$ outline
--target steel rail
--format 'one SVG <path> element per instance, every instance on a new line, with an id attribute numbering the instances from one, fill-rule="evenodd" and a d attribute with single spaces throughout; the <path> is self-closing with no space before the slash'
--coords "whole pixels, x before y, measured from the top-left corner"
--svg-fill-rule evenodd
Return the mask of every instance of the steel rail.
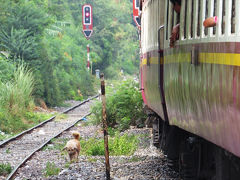
<path id="1" fill-rule="evenodd" d="M 42 126 L 47 123 L 55 119 L 57 115 L 56 115 L 52 117 L 47 120 L 46 120 L 35 126 L 20 133 L 6 140 L 1 143 L 0 142 L 0 147 L 2 147 L 9 143 L 9 142 L 13 141 L 22 136 L 25 134 L 26 134 L 32 131 L 37 128 Z M 73 110 L 78 107 L 87 102 L 93 99 L 98 97 L 99 95 L 100 94 L 96 95 L 87 99 L 88 100 L 85 100 L 74 106 L 69 108 L 66 110 L 58 114 L 58 115 L 67 113 L 72 110 Z"/>
<path id="2" fill-rule="evenodd" d="M 85 115 L 81 117 L 81 118 L 77 120 L 69 126 L 66 128 L 62 130 L 62 131 L 48 139 L 48 140 L 41 145 L 30 153 L 23 161 L 22 159 L 22 162 L 18 164 L 16 168 L 15 166 L 15 168 L 7 178 L 6 180 L 11 180 L 16 174 L 17 170 L 29 160 L 36 152 L 40 150 L 46 145 L 53 139 L 57 137 L 63 133 L 65 131 L 66 131 L 71 128 L 80 121 L 81 121 L 86 117 L 90 115 L 92 113 L 89 113 Z"/>

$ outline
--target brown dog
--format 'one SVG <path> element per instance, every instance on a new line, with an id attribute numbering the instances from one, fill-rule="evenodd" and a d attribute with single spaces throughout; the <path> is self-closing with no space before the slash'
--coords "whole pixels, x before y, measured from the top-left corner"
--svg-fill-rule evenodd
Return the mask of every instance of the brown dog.
<path id="1" fill-rule="evenodd" d="M 78 158 L 80 150 L 80 141 L 79 143 L 80 134 L 77 132 L 73 132 L 72 134 L 74 137 L 74 139 L 69 140 L 63 150 L 66 150 L 68 152 L 70 160 L 71 161 L 75 160 L 76 162 L 78 159 Z"/>

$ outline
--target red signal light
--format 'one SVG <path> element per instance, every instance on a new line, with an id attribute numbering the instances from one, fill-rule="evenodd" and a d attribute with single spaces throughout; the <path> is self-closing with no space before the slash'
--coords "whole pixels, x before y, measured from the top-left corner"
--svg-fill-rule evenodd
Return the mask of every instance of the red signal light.
<path id="1" fill-rule="evenodd" d="M 89 39 L 93 31 L 93 23 L 92 10 L 92 6 L 90 4 L 86 4 L 82 6 L 82 20 L 83 28 L 83 32 L 86 38 Z"/>
<path id="2" fill-rule="evenodd" d="M 141 24 L 139 14 L 140 16 L 140 0 L 133 0 L 133 18 L 138 28 L 140 29 Z"/>

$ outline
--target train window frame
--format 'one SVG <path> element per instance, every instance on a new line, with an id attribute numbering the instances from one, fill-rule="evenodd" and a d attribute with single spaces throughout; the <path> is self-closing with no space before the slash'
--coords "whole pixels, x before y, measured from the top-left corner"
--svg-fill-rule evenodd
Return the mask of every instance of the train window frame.
<path id="1" fill-rule="evenodd" d="M 217 0 L 214 0 L 213 5 L 213 17 L 215 17 L 217 12 Z M 213 35 L 216 35 L 216 27 L 217 26 L 213 27 Z"/>
<path id="2" fill-rule="evenodd" d="M 240 16 L 240 0 L 181 0 L 180 24 L 179 39 L 175 42 L 175 46 L 183 44 L 188 44 L 206 42 L 221 42 L 240 41 L 240 18 L 235 18 Z M 165 0 L 165 33 L 165 41 L 164 46 L 169 48 L 170 47 L 169 43 L 171 35 L 172 28 L 177 24 L 177 13 L 169 7 L 171 2 L 169 0 Z M 216 27 L 204 28 L 203 23 L 206 18 L 215 16 L 219 17 Z M 227 24 L 223 26 L 224 22 Z"/>
<path id="3" fill-rule="evenodd" d="M 191 21 L 190 25 L 191 23 L 190 32 L 190 38 L 193 38 L 193 31 L 194 27 L 193 29 L 194 25 L 193 20 L 194 20 L 194 16 L 190 16 L 191 18 L 190 22 Z M 190 13 L 193 14 L 194 12 L 194 0 L 191 0 L 191 9 Z"/>
<path id="4" fill-rule="evenodd" d="M 226 3 L 225 2 L 227 1 L 223 0 L 222 1 L 222 12 L 221 16 L 222 14 L 221 18 L 222 16 L 221 29 L 221 33 L 222 35 L 225 34 L 225 23 L 226 17 L 225 16 L 226 10 L 225 12 L 226 7 Z"/>
<path id="5" fill-rule="evenodd" d="M 194 5 L 195 9 L 194 12 L 195 18 L 194 18 L 195 20 L 197 16 L 197 21 L 193 21 L 196 22 L 198 23 L 194 26 L 195 28 L 193 32 L 195 34 L 194 37 L 195 39 L 200 37 L 200 25 L 201 27 L 200 20 L 200 11 L 201 5 L 200 0 L 196 0 L 194 1 L 195 3 L 195 7 Z"/>
<path id="6" fill-rule="evenodd" d="M 188 13 L 188 2 L 191 0 L 187 0 L 189 1 L 185 2 L 184 7 L 185 8 L 184 15 L 184 26 L 183 30 L 184 28 L 183 39 L 188 39 L 188 30 L 189 24 L 187 24 L 188 16 L 189 18 Z M 182 6 L 181 7 L 182 9 Z"/>
<path id="7" fill-rule="evenodd" d="M 232 0 L 232 4 L 231 19 L 231 34 L 234 34 L 236 31 L 236 0 Z"/>
<path id="8" fill-rule="evenodd" d="M 170 2 L 169 1 L 171 0 L 167 0 L 166 7 L 167 11 L 165 21 L 166 26 L 165 35 L 165 40 L 167 40 L 168 41 L 170 37 L 169 36 L 169 27 L 168 29 L 169 25 L 169 6 Z"/>

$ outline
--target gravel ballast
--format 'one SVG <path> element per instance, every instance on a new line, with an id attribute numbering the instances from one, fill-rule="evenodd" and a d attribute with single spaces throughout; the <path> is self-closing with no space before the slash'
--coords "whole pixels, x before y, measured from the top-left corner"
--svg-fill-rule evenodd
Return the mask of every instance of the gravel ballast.
<path id="1" fill-rule="evenodd" d="M 37 152 L 23 167 L 19 169 L 15 180 L 32 179 L 71 180 L 84 180 L 105 179 L 105 160 L 104 156 L 88 156 L 80 155 L 78 162 L 69 163 L 68 155 L 62 150 L 54 148 L 59 142 L 63 142 L 67 139 L 71 139 L 71 132 L 68 131 L 62 134 L 53 144 L 49 144 L 44 150 Z M 180 179 L 177 173 L 168 168 L 167 164 L 167 160 L 161 152 L 151 144 L 151 129 L 143 128 L 141 129 L 130 129 L 121 134 L 125 133 L 138 135 L 145 134 L 145 136 L 141 136 L 139 147 L 133 155 L 129 156 L 110 156 L 111 175 L 111 179 L 120 180 L 146 180 L 150 179 L 163 180 L 178 180 Z M 84 122 L 82 122 L 72 129 L 80 132 L 82 139 L 87 139 L 93 137 L 103 137 L 103 135 L 100 127 L 94 126 L 83 126 Z M 59 170 L 59 174 L 46 177 L 46 164 L 50 162 L 54 164 Z"/>

